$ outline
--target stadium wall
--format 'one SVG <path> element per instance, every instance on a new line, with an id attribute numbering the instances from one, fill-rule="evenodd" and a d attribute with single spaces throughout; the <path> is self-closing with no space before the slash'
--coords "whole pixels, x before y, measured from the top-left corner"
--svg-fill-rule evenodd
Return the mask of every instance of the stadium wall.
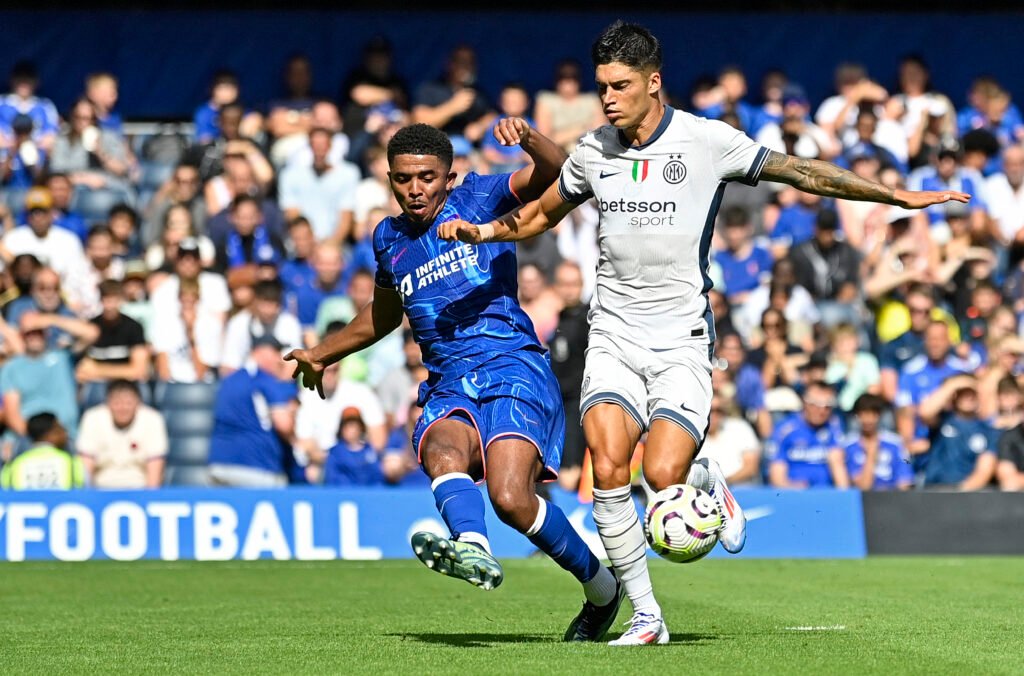
<path id="1" fill-rule="evenodd" d="M 229 67 L 240 73 L 244 101 L 255 106 L 278 96 L 280 70 L 287 56 L 300 51 L 313 59 L 316 90 L 334 98 L 347 72 L 357 63 L 362 44 L 373 35 L 385 35 L 397 46 L 396 69 L 412 85 L 439 75 L 448 50 L 459 41 L 474 45 L 480 52 L 480 80 L 492 96 L 505 81 L 523 81 L 532 91 L 549 85 L 555 62 L 568 56 L 587 62 L 590 42 L 598 31 L 615 18 L 635 19 L 656 28 L 665 45 L 667 88 L 684 98 L 695 77 L 730 64 L 740 65 L 752 80 L 751 97 L 756 98 L 756 83 L 767 68 L 782 67 L 816 100 L 831 94 L 833 66 L 844 60 L 861 61 L 883 85 L 893 87 L 897 60 L 906 53 L 921 53 L 932 66 L 934 85 L 961 105 L 971 79 L 984 72 L 998 77 L 1019 100 L 1024 93 L 1019 75 L 1019 36 L 1024 34 L 1024 14 L 975 14 L 709 13 L 429 12 L 253 12 L 145 11 L 119 12 L 107 11 L 0 11 L 0 74 L 6 73 L 15 60 L 31 59 L 40 66 L 43 94 L 53 98 L 63 112 L 81 92 L 85 74 L 108 69 L 121 77 L 121 111 L 127 118 L 187 118 L 206 97 L 209 78 L 219 68 Z"/>

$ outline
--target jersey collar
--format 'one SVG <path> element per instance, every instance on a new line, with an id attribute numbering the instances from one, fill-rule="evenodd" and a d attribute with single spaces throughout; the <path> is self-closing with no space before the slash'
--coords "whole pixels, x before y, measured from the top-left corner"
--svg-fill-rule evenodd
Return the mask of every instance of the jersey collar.
<path id="1" fill-rule="evenodd" d="M 648 140 L 643 144 L 634 146 L 630 144 L 629 140 L 621 130 L 617 130 L 618 139 L 621 145 L 626 149 L 641 150 L 648 147 L 657 141 L 665 131 L 671 122 L 674 110 L 670 105 L 664 105 L 664 114 L 658 126 Z"/>

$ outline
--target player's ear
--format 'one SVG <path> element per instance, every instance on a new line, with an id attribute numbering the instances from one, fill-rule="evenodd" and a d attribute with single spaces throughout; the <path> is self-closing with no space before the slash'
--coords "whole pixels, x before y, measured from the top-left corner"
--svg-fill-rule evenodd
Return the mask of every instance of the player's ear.
<path id="1" fill-rule="evenodd" d="M 662 86 L 660 71 L 653 71 L 648 78 L 648 93 L 652 95 L 658 93 Z"/>
<path id="2" fill-rule="evenodd" d="M 458 176 L 457 172 L 453 171 L 448 172 L 446 182 L 446 186 L 448 190 L 452 190 L 454 187 Z"/>

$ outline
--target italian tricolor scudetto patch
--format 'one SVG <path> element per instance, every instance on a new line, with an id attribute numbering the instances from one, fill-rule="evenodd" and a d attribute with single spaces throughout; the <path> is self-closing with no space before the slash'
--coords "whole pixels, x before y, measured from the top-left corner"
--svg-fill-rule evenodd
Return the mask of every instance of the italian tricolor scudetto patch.
<path id="1" fill-rule="evenodd" d="M 648 176 L 649 164 L 649 160 L 636 160 L 633 162 L 632 173 L 632 177 L 633 181 L 639 183 L 644 181 Z"/>

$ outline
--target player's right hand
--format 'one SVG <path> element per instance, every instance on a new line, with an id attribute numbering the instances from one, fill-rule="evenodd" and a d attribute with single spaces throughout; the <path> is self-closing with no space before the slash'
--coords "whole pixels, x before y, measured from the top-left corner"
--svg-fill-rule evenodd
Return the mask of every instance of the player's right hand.
<path id="1" fill-rule="evenodd" d="M 479 226 L 462 220 L 453 220 L 438 225 L 438 238 L 448 241 L 459 241 L 476 245 L 482 243 Z"/>
<path id="2" fill-rule="evenodd" d="M 314 359 L 308 350 L 296 349 L 284 356 L 284 361 L 295 361 L 296 365 L 291 378 L 298 379 L 301 375 L 301 385 L 307 389 L 315 390 L 321 399 L 326 399 L 323 387 L 323 373 L 326 366 L 321 362 Z"/>
<path id="3" fill-rule="evenodd" d="M 529 138 L 531 130 L 530 125 L 522 118 L 516 117 L 502 118 L 494 125 L 493 134 L 496 140 L 503 146 L 511 146 L 520 145 L 526 143 Z"/>

